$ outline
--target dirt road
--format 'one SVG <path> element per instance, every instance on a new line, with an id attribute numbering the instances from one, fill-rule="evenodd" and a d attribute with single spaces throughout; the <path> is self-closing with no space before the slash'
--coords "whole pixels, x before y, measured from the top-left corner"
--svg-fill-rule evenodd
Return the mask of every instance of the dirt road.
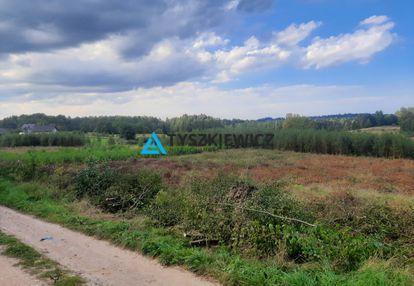
<path id="1" fill-rule="evenodd" d="M 13 235 L 24 243 L 28 244 L 46 256 L 78 274 L 87 280 L 89 285 L 138 285 L 142 286 L 149 285 L 181 285 L 217 285 L 182 269 L 161 266 L 156 260 L 148 258 L 137 253 L 116 247 L 107 242 L 98 240 L 53 224 L 42 221 L 27 215 L 21 214 L 13 210 L 0 206 L 0 230 L 5 233 Z M 49 235 L 54 239 L 40 241 L 40 239 Z"/>
<path id="2" fill-rule="evenodd" d="M 0 285 L 17 286 L 28 286 L 26 285 L 41 286 L 46 285 L 46 284 L 38 280 L 24 271 L 16 265 L 18 262 L 18 260 L 7 257 L 0 255 Z"/>

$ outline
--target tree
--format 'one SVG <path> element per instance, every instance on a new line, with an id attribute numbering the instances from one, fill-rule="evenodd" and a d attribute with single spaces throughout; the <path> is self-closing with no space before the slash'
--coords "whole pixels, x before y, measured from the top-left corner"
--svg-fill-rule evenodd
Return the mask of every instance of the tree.
<path id="1" fill-rule="evenodd" d="M 414 107 L 411 107 L 407 108 L 403 107 L 395 114 L 398 116 L 399 120 L 401 131 L 408 132 L 414 132 Z"/>
<path id="2" fill-rule="evenodd" d="M 131 126 L 130 125 L 126 125 L 122 127 L 121 132 L 121 137 L 126 139 L 127 140 L 131 140 L 135 139 L 135 135 L 136 135 L 135 129 Z"/>
<path id="3" fill-rule="evenodd" d="M 374 115 L 375 121 L 376 126 L 381 126 L 385 124 L 385 119 L 384 115 L 382 111 L 376 111 Z"/>

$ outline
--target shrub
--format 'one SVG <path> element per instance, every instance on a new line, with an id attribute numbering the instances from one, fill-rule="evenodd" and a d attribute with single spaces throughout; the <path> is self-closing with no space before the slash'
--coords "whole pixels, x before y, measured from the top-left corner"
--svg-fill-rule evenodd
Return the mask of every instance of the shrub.
<path id="1" fill-rule="evenodd" d="M 86 167 L 77 174 L 75 179 L 76 185 L 76 194 L 78 198 L 86 196 L 90 198 L 94 204 L 100 207 L 106 211 L 113 212 L 124 211 L 130 209 L 138 209 L 148 205 L 162 188 L 162 180 L 160 174 L 151 170 L 141 170 L 135 174 L 122 174 L 114 170 L 106 163 L 102 163 L 91 158 L 88 162 Z"/>
<path id="2" fill-rule="evenodd" d="M 313 222 L 314 218 L 306 208 L 295 200 L 288 192 L 284 191 L 281 184 L 257 185 L 245 180 L 221 175 L 211 180 L 193 177 L 188 187 L 159 192 L 153 202 L 150 214 L 164 226 L 176 226 L 183 230 L 188 238 L 194 241 L 202 241 L 206 244 L 220 243 L 248 254 L 261 257 L 284 256 L 285 259 L 297 262 L 322 262 L 327 260 L 332 262 L 337 270 L 349 270 L 358 268 L 365 260 L 374 255 L 382 255 L 387 248 L 374 237 L 366 238 L 360 234 L 355 234 L 346 228 L 341 229 L 321 226 L 314 227 L 276 217 L 270 214 Z"/>
<path id="3" fill-rule="evenodd" d="M 85 196 L 94 197 L 101 195 L 105 191 L 114 183 L 116 178 L 115 174 L 109 167 L 108 163 L 102 163 L 94 158 L 90 158 L 87 162 L 87 167 L 82 170 L 76 175 L 75 181 L 76 187 L 75 185 L 76 193 L 77 197 L 80 198 Z"/>
<path id="4" fill-rule="evenodd" d="M 162 179 L 159 173 L 149 170 L 139 170 L 138 174 L 131 174 L 117 175 L 118 179 L 107 189 L 103 191 L 98 200 L 98 203 L 100 207 L 107 211 L 113 212 L 124 211 L 130 209 L 141 209 L 150 204 L 158 192 L 162 190 Z"/>

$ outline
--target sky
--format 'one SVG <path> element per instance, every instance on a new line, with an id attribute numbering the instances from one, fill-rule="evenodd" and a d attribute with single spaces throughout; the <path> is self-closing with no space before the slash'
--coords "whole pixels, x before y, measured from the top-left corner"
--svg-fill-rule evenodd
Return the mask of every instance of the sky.
<path id="1" fill-rule="evenodd" d="M 76 0 L 68 1 L 46 0 L 0 0 L 0 118 L 18 114 L 44 113 L 52 115 L 82 116 L 113 115 L 144 115 L 169 118 L 186 114 L 204 114 L 224 118 L 252 119 L 283 116 L 287 113 L 306 115 L 371 112 L 381 110 L 391 114 L 403 106 L 414 106 L 414 2 L 410 0 L 349 0 L 345 1 L 329 0 L 141 0 Z"/>

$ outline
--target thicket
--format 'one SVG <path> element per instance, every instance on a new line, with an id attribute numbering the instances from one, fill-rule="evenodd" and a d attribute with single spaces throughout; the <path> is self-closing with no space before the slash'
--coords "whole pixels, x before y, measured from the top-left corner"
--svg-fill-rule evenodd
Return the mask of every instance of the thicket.
<path id="1" fill-rule="evenodd" d="M 141 212 L 153 218 L 159 225 L 184 233 L 190 244 L 196 246 L 204 246 L 221 245 L 248 256 L 263 258 L 276 258 L 281 264 L 314 262 L 323 264 L 328 262 L 335 271 L 346 271 L 355 270 L 370 258 L 389 258 L 398 254 L 395 245 L 399 245 L 398 249 L 405 249 L 405 258 L 413 254 L 408 247 L 414 226 L 406 222 L 410 217 L 395 216 L 391 210 L 377 206 L 364 208 L 362 204 L 357 204 L 360 211 L 350 214 L 337 212 L 335 217 L 338 221 L 320 221 L 323 213 L 333 212 L 341 201 L 333 201 L 328 209 L 323 205 L 308 205 L 293 198 L 283 187 L 283 183 L 259 184 L 222 174 L 213 179 L 191 177 L 179 187 L 166 187 L 162 182 L 162 176 L 158 172 L 148 169 L 140 170 L 133 174 L 123 174 L 107 165 L 92 160 L 75 178 L 77 197 L 88 197 L 91 202 L 106 211 L 113 212 Z M 372 215 L 364 224 L 357 220 L 359 215 Z M 405 222 L 394 227 L 391 219 L 396 217 Z"/>
<path id="2" fill-rule="evenodd" d="M 10 147 L 33 146 L 82 146 L 86 144 L 87 140 L 84 134 L 80 133 L 68 132 L 57 132 L 59 133 L 35 134 L 6 134 L 0 136 L 0 147 Z"/>
<path id="3" fill-rule="evenodd" d="M 286 129 L 275 133 L 274 142 L 274 148 L 299 152 L 306 152 L 326 154 L 339 154 L 346 155 L 367 156 L 397 158 L 414 158 L 414 141 L 404 136 L 396 134 L 371 134 L 360 132 L 361 133 L 339 132 L 331 132 L 320 130 L 294 130 Z"/>
<path id="4" fill-rule="evenodd" d="M 240 129 L 231 130 L 221 129 L 210 129 L 201 133 L 218 134 L 231 134 L 234 138 L 233 142 L 237 141 L 242 142 L 238 138 L 252 134 L 265 134 L 270 133 L 274 134 L 273 141 L 273 148 L 283 150 L 312 153 L 345 155 L 364 156 L 395 158 L 414 158 L 414 141 L 407 137 L 399 134 L 392 134 L 386 133 L 382 134 L 378 134 L 359 132 L 351 132 L 339 131 L 341 132 L 310 129 L 282 129 L 275 131 L 271 131 L 264 129 L 245 128 L 244 130 Z M 239 148 L 252 147 L 249 144 L 237 144 L 231 147 Z M 192 143 L 187 139 L 186 144 Z M 216 146 L 220 148 L 225 146 Z M 175 144 L 179 143 L 176 140 Z"/>
<path id="5" fill-rule="evenodd" d="M 389 255 L 389 249 L 379 240 L 373 237 L 353 233 L 350 229 L 329 227 L 317 224 L 311 225 L 315 220 L 315 216 L 296 200 L 278 184 L 258 185 L 221 175 L 213 180 L 193 179 L 188 188 L 163 191 L 159 192 L 150 208 L 149 214 L 164 226 L 181 229 L 193 244 L 209 245 L 222 244 L 250 256 L 265 258 L 275 257 L 281 264 L 292 262 L 298 263 L 313 262 L 323 263 L 329 262 L 336 271 L 347 271 L 356 269 L 371 256 L 384 257 Z"/>
<path id="6" fill-rule="evenodd" d="M 147 205 L 162 188 L 162 180 L 160 174 L 153 171 L 145 170 L 140 170 L 136 173 L 132 174 L 124 174 L 111 169 L 107 163 L 100 164 L 99 161 L 93 159 L 88 161 L 86 168 L 82 170 L 76 175 L 75 184 L 76 196 L 79 198 L 87 197 L 96 205 L 106 211 L 113 212 L 139 209 Z"/>

